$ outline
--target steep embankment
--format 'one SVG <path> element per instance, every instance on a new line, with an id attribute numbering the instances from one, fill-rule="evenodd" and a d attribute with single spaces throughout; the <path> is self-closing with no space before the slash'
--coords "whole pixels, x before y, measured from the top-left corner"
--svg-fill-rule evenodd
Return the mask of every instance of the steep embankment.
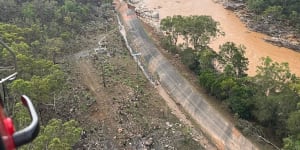
<path id="1" fill-rule="evenodd" d="M 84 129 L 80 142 L 72 149 L 105 149 L 109 150 L 114 149 L 129 149 L 133 150 L 148 149 L 204 149 L 195 139 L 191 134 L 189 127 L 181 123 L 172 113 L 164 101 L 150 83 L 144 78 L 124 45 L 124 41 L 118 32 L 118 25 L 114 16 L 105 33 L 94 33 L 87 35 L 91 38 L 87 39 L 88 43 L 82 42 L 82 51 L 77 53 L 72 57 L 69 57 L 68 73 L 71 77 L 69 81 L 75 91 L 74 98 L 71 104 L 64 104 L 59 106 L 68 112 L 78 119 Z M 82 93 L 79 96 L 75 93 Z"/>
<path id="2" fill-rule="evenodd" d="M 219 149 L 231 149 L 233 150 L 242 149 L 246 150 L 259 149 L 254 145 L 239 132 L 234 126 L 234 125 L 227 120 L 218 112 L 206 102 L 204 96 L 194 89 L 188 81 L 163 57 L 147 35 L 144 30 L 140 22 L 137 18 L 134 12 L 128 9 L 126 3 L 121 3 L 121 5 L 117 6 L 117 8 L 121 15 L 127 30 L 127 37 L 129 41 L 130 46 L 134 49 L 136 53 L 141 53 L 142 61 L 144 65 L 152 75 L 152 76 L 160 81 L 162 86 L 178 104 L 181 104 L 184 109 L 200 124 L 202 130 L 206 132 L 213 140 Z"/>

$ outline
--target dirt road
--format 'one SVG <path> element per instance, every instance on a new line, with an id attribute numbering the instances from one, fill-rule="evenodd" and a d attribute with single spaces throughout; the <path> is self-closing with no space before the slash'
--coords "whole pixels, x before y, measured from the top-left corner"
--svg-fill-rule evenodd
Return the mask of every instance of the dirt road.
<path id="1" fill-rule="evenodd" d="M 127 30 L 127 34 L 128 40 L 131 46 L 137 52 L 141 53 L 143 63 L 152 74 L 155 77 L 160 81 L 162 86 L 175 101 L 179 104 L 200 124 L 202 130 L 210 136 L 219 149 L 228 149 L 237 150 L 239 149 L 248 150 L 259 149 L 254 145 L 239 132 L 230 121 L 226 120 L 222 115 L 209 105 L 205 99 L 205 96 L 194 89 L 188 81 L 163 57 L 155 46 L 152 41 L 145 32 L 140 22 L 132 11 L 127 9 L 127 5 L 123 2 L 118 9 L 121 15 Z"/>
<path id="2" fill-rule="evenodd" d="M 104 91 L 105 90 L 101 84 L 100 85 L 101 81 L 100 81 L 95 69 L 92 64 L 88 59 L 80 59 L 82 60 L 77 60 L 77 64 L 76 65 L 81 74 L 81 79 L 80 77 L 81 82 L 85 84 L 85 85 L 89 90 L 95 98 L 96 102 L 90 109 L 93 110 L 89 117 L 89 119 L 93 122 L 97 123 L 97 137 L 93 139 L 98 144 L 94 146 L 94 148 L 101 149 L 120 149 L 120 148 L 114 139 L 115 134 L 113 133 L 117 133 L 118 128 L 116 125 L 118 124 L 117 121 L 112 118 L 110 113 L 114 111 L 112 106 L 111 108 L 112 102 L 108 100 L 110 99 L 109 95 L 108 95 L 103 92 L 99 92 L 100 90 Z"/>

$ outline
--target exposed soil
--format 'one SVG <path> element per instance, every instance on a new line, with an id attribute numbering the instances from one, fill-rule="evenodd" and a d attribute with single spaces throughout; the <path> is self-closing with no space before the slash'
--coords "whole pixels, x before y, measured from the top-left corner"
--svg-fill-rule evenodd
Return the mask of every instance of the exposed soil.
<path id="1" fill-rule="evenodd" d="M 80 140 L 72 149 L 170 149 L 203 149 L 193 134 L 193 129 L 189 126 L 184 125 L 172 112 L 175 111 L 170 109 L 154 87 L 151 85 L 137 68 L 136 64 L 125 47 L 121 37 L 118 32 L 110 32 L 110 30 L 114 30 L 118 26 L 112 21 L 112 28 L 109 28 L 109 34 L 92 33 L 89 37 L 82 45 L 85 45 L 81 52 L 68 59 L 64 66 L 69 80 L 71 94 L 65 97 L 66 101 L 62 104 L 57 104 L 57 115 L 64 116 L 66 120 L 73 118 L 77 120 L 84 129 Z M 104 38 L 105 43 L 107 50 L 96 54 L 94 49 L 99 47 L 99 41 Z"/>
<path id="2" fill-rule="evenodd" d="M 69 75 L 68 80 L 71 92 L 66 96 L 59 99 L 64 99 L 63 103 L 58 102 L 54 111 L 58 116 L 62 116 L 67 120 L 75 118 L 84 129 L 80 140 L 72 149 L 204 149 L 201 145 L 205 145 L 209 142 L 198 138 L 199 136 L 194 134 L 194 125 L 181 111 L 167 94 L 159 86 L 155 88 L 145 79 L 126 49 L 121 37 L 118 32 L 109 32 L 118 28 L 114 20 L 108 30 L 109 34 L 100 34 L 100 32 L 94 32 L 88 33 L 85 40 L 82 44 L 82 53 L 68 59 L 64 66 L 65 72 Z M 197 77 L 192 75 L 190 71 L 180 63 L 179 59 L 171 55 L 166 51 L 162 51 L 183 74 L 196 85 L 197 81 Z M 107 42 L 107 51 L 96 54 L 94 49 L 99 47 L 98 42 L 104 38 Z M 154 39 L 158 39 L 151 28 L 145 26 L 149 33 L 153 35 Z M 213 105 L 221 107 L 218 102 L 213 102 Z M 227 111 L 224 107 L 219 110 L 225 113 Z M 232 117 L 228 114 L 228 118 L 233 121 Z M 205 149 L 215 149 L 212 147 L 206 147 Z M 200 88 L 197 90 L 204 90 Z"/>

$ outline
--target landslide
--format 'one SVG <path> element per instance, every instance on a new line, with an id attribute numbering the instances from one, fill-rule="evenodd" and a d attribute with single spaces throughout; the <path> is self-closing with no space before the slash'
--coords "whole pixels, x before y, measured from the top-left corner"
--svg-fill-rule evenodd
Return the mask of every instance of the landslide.
<path id="1" fill-rule="evenodd" d="M 69 100 L 57 105 L 58 114 L 62 115 L 66 118 L 77 118 L 84 131 L 79 142 L 72 149 L 173 149 L 203 149 L 201 145 L 192 138 L 191 131 L 189 127 L 182 124 L 172 113 L 164 101 L 150 83 L 146 79 L 136 65 L 125 46 L 121 36 L 118 31 L 118 27 L 116 22 L 113 18 L 106 28 L 107 32 L 90 32 L 87 36 L 87 38 L 82 40 L 81 51 L 74 55 L 67 58 L 64 65 L 65 71 L 68 75 L 68 82 L 70 86 Z M 107 50 L 99 49 L 104 46 Z"/>

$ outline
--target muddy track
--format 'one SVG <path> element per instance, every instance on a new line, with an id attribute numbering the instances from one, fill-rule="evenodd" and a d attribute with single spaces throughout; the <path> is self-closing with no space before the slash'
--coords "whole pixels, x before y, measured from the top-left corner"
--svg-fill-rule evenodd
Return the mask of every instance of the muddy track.
<path id="1" fill-rule="evenodd" d="M 92 64 L 89 60 L 85 58 L 81 58 L 80 60 L 77 60 L 76 66 L 80 72 L 81 76 L 80 80 L 89 90 L 95 98 L 96 102 L 91 109 L 95 110 L 93 114 L 90 117 L 90 119 L 97 123 L 100 131 L 98 131 L 98 141 L 100 145 L 99 147 L 102 149 L 120 149 L 117 147 L 117 143 L 114 143 L 114 134 L 117 131 L 116 122 L 111 116 L 108 112 L 112 112 L 111 101 L 108 100 L 110 99 L 107 95 L 101 94 L 100 90 L 105 90 L 101 84 L 100 85 L 101 81 L 99 81 L 99 75 L 97 75 L 95 69 L 92 65 Z"/>

